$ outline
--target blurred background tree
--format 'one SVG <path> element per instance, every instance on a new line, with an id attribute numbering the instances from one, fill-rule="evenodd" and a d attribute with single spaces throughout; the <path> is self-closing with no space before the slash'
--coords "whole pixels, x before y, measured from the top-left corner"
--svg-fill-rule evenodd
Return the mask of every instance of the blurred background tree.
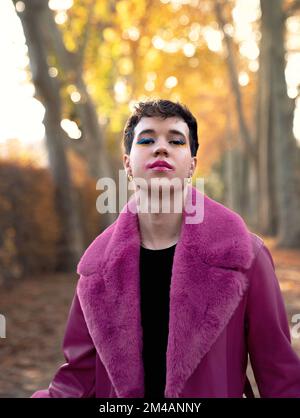
<path id="1" fill-rule="evenodd" d="M 300 175 L 299 126 L 297 119 L 300 105 L 297 72 L 300 53 L 300 2 L 296 0 L 257 0 L 250 2 L 243 0 L 123 0 L 117 1 L 73 0 L 12 0 L 13 5 L 22 25 L 28 50 L 29 62 L 27 69 L 28 82 L 33 82 L 35 96 L 45 109 L 44 121 L 48 162 L 43 169 L 50 172 L 53 183 L 54 209 L 58 227 L 55 240 L 57 270 L 72 269 L 88 243 L 116 218 L 117 214 L 97 214 L 95 207 L 97 178 L 104 177 L 118 178 L 118 170 L 123 168 L 121 143 L 124 124 L 136 102 L 148 98 L 164 98 L 185 103 L 198 118 L 200 143 L 196 176 L 205 177 L 205 192 L 242 215 L 254 232 L 277 237 L 281 247 L 300 247 Z M 14 257 L 21 260 L 20 251 L 16 243 Z M 2 233 L 0 247 L 4 248 L 7 239 Z M 42 182 L 44 177 L 39 175 L 35 181 Z M 10 228 L 17 229 L 11 220 Z M 45 225 L 51 219 L 44 217 Z M 19 166 L 20 158 L 13 162 Z M 299 132 L 296 140 L 295 129 Z M 19 261 L 22 270 L 23 262 Z"/>

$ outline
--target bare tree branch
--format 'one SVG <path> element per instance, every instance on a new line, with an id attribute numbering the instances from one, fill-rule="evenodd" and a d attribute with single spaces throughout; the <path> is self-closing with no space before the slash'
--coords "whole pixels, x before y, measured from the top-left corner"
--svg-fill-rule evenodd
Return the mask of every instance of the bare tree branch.
<path id="1" fill-rule="evenodd" d="M 292 4 L 287 7 L 284 12 L 284 18 L 286 19 L 291 16 L 295 14 L 300 12 L 300 0 L 294 0 Z"/>
<path id="2" fill-rule="evenodd" d="M 77 53 L 77 60 L 79 68 L 78 71 L 81 71 L 82 67 L 83 67 L 84 57 L 85 52 L 87 43 L 88 41 L 90 32 L 92 19 L 94 14 L 94 10 L 96 2 L 95 0 L 91 0 L 90 4 L 88 6 L 88 11 L 87 20 L 83 31 L 83 35 L 82 40 L 78 48 Z"/>
<path id="3" fill-rule="evenodd" d="M 53 13 L 46 4 L 44 8 L 44 13 L 48 15 L 48 19 L 44 19 L 47 23 L 48 27 L 43 29 L 48 38 L 52 39 L 52 44 L 53 48 L 56 53 L 63 68 L 67 71 L 71 71 L 72 73 L 77 72 L 78 64 L 76 53 L 70 52 L 65 46 L 62 35 L 57 25 L 54 20 Z M 47 0 L 41 0 L 46 3 L 47 3 Z"/>

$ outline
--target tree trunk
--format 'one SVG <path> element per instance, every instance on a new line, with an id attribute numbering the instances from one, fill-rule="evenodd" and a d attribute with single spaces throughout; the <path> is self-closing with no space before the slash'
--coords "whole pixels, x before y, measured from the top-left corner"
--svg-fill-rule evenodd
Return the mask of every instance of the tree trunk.
<path id="1" fill-rule="evenodd" d="M 260 105 L 260 127 L 259 138 L 263 156 L 267 161 L 269 177 L 262 186 L 265 189 L 261 191 L 272 195 L 274 187 L 274 195 L 271 199 L 278 212 L 278 244 L 287 247 L 300 247 L 300 211 L 299 178 L 296 173 L 296 156 L 298 151 L 293 132 L 293 123 L 294 103 L 287 95 L 287 87 L 285 77 L 285 50 L 284 45 L 285 25 L 284 14 L 282 8 L 282 0 L 261 0 L 261 8 L 262 12 L 261 25 L 262 36 L 261 41 L 261 65 L 260 69 L 262 82 L 261 89 L 262 99 Z M 274 211 L 273 206 L 264 210 Z M 262 193 L 260 199 L 264 198 Z M 269 186 L 267 191 L 267 182 Z"/>
<path id="2" fill-rule="evenodd" d="M 24 11 L 17 13 L 21 20 L 28 49 L 32 78 L 36 91 L 36 97 L 41 101 L 45 108 L 45 113 L 44 122 L 46 134 L 46 144 L 48 152 L 50 170 L 53 178 L 56 190 L 56 206 L 60 218 L 61 230 L 61 241 L 59 244 L 59 262 L 58 269 L 68 270 L 73 270 L 83 251 L 83 243 L 79 218 L 67 160 L 65 151 L 64 142 L 66 136 L 60 125 L 61 119 L 61 104 L 59 87 L 57 79 L 49 77 L 49 70 L 47 60 L 47 53 L 43 33 L 43 26 L 42 3 L 37 0 L 24 0 L 25 7 Z M 12 0 L 16 4 L 17 0 Z"/>
<path id="3" fill-rule="evenodd" d="M 83 132 L 85 145 L 84 148 L 90 174 L 93 177 L 97 180 L 103 177 L 108 177 L 113 179 L 115 175 L 112 168 L 112 162 L 106 148 L 102 130 L 99 124 L 96 108 L 92 98 L 88 92 L 84 81 L 82 72 L 84 51 L 80 50 L 76 53 L 70 53 L 65 47 L 61 33 L 55 22 L 52 11 L 49 9 L 47 0 L 41 0 L 44 6 L 46 30 L 53 49 L 62 68 L 66 76 L 67 82 L 75 85 L 81 97 L 80 101 L 74 104 L 79 115 Z M 110 224 L 116 219 L 116 214 L 108 213 L 101 215 L 101 224 L 103 229 Z M 87 25 L 91 24 L 87 21 Z M 83 44 L 82 48 L 86 47 Z"/>
<path id="4" fill-rule="evenodd" d="M 258 146 L 258 162 L 259 184 L 258 190 L 259 200 L 258 210 L 259 214 L 260 232 L 269 235 L 275 235 L 278 229 L 277 206 L 276 193 L 274 181 L 274 167 L 273 163 L 275 153 L 273 137 L 269 134 L 272 126 L 271 102 L 272 98 L 272 89 L 270 76 L 271 68 L 273 64 L 270 58 L 270 35 L 266 29 L 264 22 L 262 20 L 261 27 L 261 32 L 262 36 L 260 44 L 259 66 L 257 95 L 256 116 L 256 138 Z"/>
<path id="5" fill-rule="evenodd" d="M 233 43 L 231 38 L 225 30 L 226 22 L 223 13 L 223 6 L 224 2 L 218 0 L 214 2 L 215 12 L 220 29 L 223 33 L 224 37 L 224 43 L 227 51 L 226 60 L 229 78 L 235 103 L 236 112 L 239 130 L 240 143 L 241 145 L 236 152 L 235 164 L 238 165 L 237 169 L 239 177 L 235 177 L 232 186 L 235 190 L 235 194 L 238 189 L 238 204 L 234 208 L 249 220 L 251 220 L 253 226 L 257 227 L 257 225 L 253 225 L 257 220 L 257 201 L 253 196 L 257 195 L 258 184 L 257 169 L 257 148 L 253 138 L 247 125 L 244 109 L 242 97 L 238 80 L 238 74 L 236 64 L 234 57 Z"/>

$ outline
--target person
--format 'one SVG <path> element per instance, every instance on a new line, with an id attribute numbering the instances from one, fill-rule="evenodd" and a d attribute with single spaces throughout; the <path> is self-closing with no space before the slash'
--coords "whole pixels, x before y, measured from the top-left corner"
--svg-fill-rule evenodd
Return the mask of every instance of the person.
<path id="1" fill-rule="evenodd" d="M 247 363 L 249 355 L 260 396 L 265 398 L 300 397 L 300 361 L 292 347 L 287 314 L 270 252 L 261 238 L 249 230 L 240 215 L 204 194 L 189 182 L 196 169 L 198 144 L 197 121 L 185 104 L 161 99 L 139 102 L 125 125 L 123 141 L 123 164 L 134 192 L 114 222 L 98 235 L 82 256 L 77 269 L 79 276 L 64 335 L 63 348 L 66 362 L 59 367 L 48 388 L 36 391 L 31 397 L 166 398 L 238 398 L 254 396 L 247 374 Z M 181 210 L 162 211 L 164 200 L 178 197 L 180 191 L 185 191 L 177 201 L 182 202 Z M 170 193 L 166 199 L 164 192 L 168 184 Z M 191 214 L 200 213 L 195 223 Z"/>

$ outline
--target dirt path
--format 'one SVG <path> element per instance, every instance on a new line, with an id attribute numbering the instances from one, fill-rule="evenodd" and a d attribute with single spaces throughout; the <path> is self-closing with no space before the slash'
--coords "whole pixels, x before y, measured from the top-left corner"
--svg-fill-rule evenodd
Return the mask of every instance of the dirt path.
<path id="1" fill-rule="evenodd" d="M 0 397 L 28 397 L 36 390 L 48 387 L 51 378 L 57 367 L 65 362 L 61 349 L 61 345 L 68 313 L 75 288 L 77 276 L 57 274 L 27 279 L 9 292 L 0 292 L 0 312 L 6 316 L 6 339 L 0 339 Z"/>

